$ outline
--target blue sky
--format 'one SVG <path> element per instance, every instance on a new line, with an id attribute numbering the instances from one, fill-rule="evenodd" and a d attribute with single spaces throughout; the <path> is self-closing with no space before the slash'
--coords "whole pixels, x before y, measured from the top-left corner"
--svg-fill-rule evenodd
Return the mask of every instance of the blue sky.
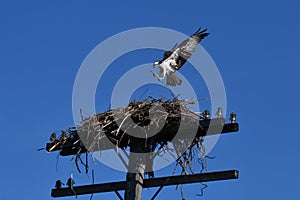
<path id="1" fill-rule="evenodd" d="M 56 171 L 56 153 L 50 154 L 35 151 L 46 143 L 51 133 L 74 125 L 72 114 L 72 90 L 77 71 L 87 54 L 102 41 L 117 33 L 134 28 L 151 26 L 169 28 L 190 35 L 200 26 L 207 27 L 211 34 L 202 44 L 216 62 L 225 84 L 227 96 L 227 110 L 237 112 L 240 132 L 222 136 L 210 154 L 217 157 L 208 163 L 208 170 L 240 169 L 240 176 L 239 180 L 210 183 L 202 199 L 230 199 L 235 200 L 246 199 L 296 199 L 298 195 L 299 166 L 299 136 L 297 128 L 299 117 L 299 96 L 298 92 L 299 76 L 299 8 L 299 1 L 260 1 L 256 0 L 245 2 L 233 0 L 215 2 L 203 1 L 104 1 L 72 1 L 68 0 L 38 1 L 28 1 L 1 1 L 0 6 L 0 51 L 1 65 L 0 82 L 1 92 L 0 117 L 2 142 L 0 146 L 1 151 L 0 178 L 0 199 L 5 200 L 25 198 L 34 200 L 51 199 L 50 190 L 54 185 L 56 179 L 66 180 L 72 170 L 71 158 L 60 156 Z M 95 168 L 96 182 L 124 180 L 125 174 L 99 164 Z M 180 192 L 173 187 L 167 187 L 159 194 L 158 199 L 180 199 Z M 186 199 L 195 199 L 200 190 L 200 184 L 183 186 Z M 160 53 L 148 51 L 154 56 L 138 54 L 141 62 L 155 60 Z M 113 193 L 94 195 L 94 199 L 117 199 Z M 90 182 L 89 178 L 84 175 L 75 174 L 78 184 Z M 159 175 L 170 175 L 173 167 L 158 171 Z M 144 199 L 148 199 L 155 190 L 144 190 Z M 97 105 L 100 111 L 109 105 Z M 89 199 L 89 196 L 82 196 L 77 199 Z"/>

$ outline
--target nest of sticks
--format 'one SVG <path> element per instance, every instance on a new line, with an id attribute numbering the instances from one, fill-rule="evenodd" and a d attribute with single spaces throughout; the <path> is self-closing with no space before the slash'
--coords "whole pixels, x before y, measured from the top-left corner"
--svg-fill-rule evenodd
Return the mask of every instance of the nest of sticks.
<path id="1" fill-rule="evenodd" d="M 192 161 L 196 155 L 198 161 L 205 157 L 205 150 L 202 144 L 204 137 L 193 138 L 192 141 L 185 138 L 178 138 L 174 141 L 179 125 L 190 126 L 201 128 L 199 121 L 203 119 L 202 113 L 195 113 L 188 109 L 188 105 L 196 103 L 193 101 L 179 100 L 178 98 L 170 99 L 160 98 L 158 99 L 150 97 L 142 101 L 131 101 L 127 107 L 112 109 L 105 112 L 84 118 L 82 116 L 82 122 L 78 129 L 81 141 L 82 139 L 88 152 L 91 152 L 108 149 L 107 142 L 104 138 L 108 139 L 111 145 L 124 149 L 132 146 L 137 140 L 136 136 L 143 139 L 138 140 L 145 143 L 145 148 L 147 152 L 159 152 L 154 155 L 160 155 L 160 152 L 166 151 L 172 151 L 177 160 L 177 165 L 182 167 L 182 173 L 187 174 L 188 172 L 193 173 L 191 166 Z M 149 132 L 154 133 L 156 134 L 149 134 Z M 168 144 L 172 141 L 172 145 Z M 196 154 L 195 151 L 199 152 Z"/>
<path id="2" fill-rule="evenodd" d="M 79 169 L 77 162 L 82 153 L 92 153 L 98 151 L 115 148 L 116 149 L 120 148 L 123 150 L 130 148 L 139 142 L 143 143 L 145 147 L 143 151 L 152 153 L 150 160 L 154 160 L 156 156 L 163 156 L 166 152 L 172 155 L 176 162 L 175 172 L 179 165 L 182 169 L 181 174 L 194 174 L 193 163 L 195 161 L 200 164 L 200 171 L 206 170 L 206 158 L 210 158 L 206 154 L 203 144 L 204 136 L 188 138 L 189 127 L 194 127 L 201 129 L 200 121 L 204 119 L 204 113 L 196 113 L 188 109 L 188 105 L 196 103 L 193 101 L 180 100 L 177 98 L 171 99 L 161 98 L 157 99 L 150 97 L 142 101 L 131 101 L 128 106 L 122 108 L 110 109 L 105 112 L 83 118 L 80 126 L 61 131 L 59 138 L 53 132 L 50 138 L 51 143 L 47 143 L 46 150 L 49 152 L 59 150 L 61 155 L 76 155 L 76 165 Z M 182 137 L 176 137 L 180 125 L 187 127 L 186 132 Z M 86 163 L 86 171 L 88 166 Z M 152 166 L 147 167 L 152 168 Z"/>
<path id="3" fill-rule="evenodd" d="M 82 122 L 78 129 L 81 139 L 88 143 L 87 148 L 90 151 L 101 150 L 101 139 L 104 137 L 108 138 L 113 144 L 121 148 L 131 147 L 130 146 L 135 137 L 141 138 L 145 138 L 146 146 L 154 146 L 171 141 L 176 134 L 177 129 L 180 124 L 199 126 L 199 120 L 203 118 L 200 114 L 194 113 L 187 108 L 187 105 L 195 103 L 191 101 L 179 100 L 177 98 L 170 100 L 171 99 L 164 100 L 163 98 L 157 99 L 150 97 L 142 101 L 131 101 L 127 107 L 105 111 L 106 112 L 83 118 Z"/>

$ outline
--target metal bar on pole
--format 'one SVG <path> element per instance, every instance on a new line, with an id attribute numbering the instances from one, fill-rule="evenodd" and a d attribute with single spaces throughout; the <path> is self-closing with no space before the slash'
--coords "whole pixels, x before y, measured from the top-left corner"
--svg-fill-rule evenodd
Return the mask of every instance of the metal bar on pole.
<path id="1" fill-rule="evenodd" d="M 155 193 L 151 199 L 152 200 L 154 200 L 161 190 L 162 190 L 163 186 L 160 186 L 159 188 Z"/>
<path id="2" fill-rule="evenodd" d="M 123 200 L 123 199 L 119 192 L 117 191 L 115 191 L 116 195 L 118 196 L 119 200 Z"/>

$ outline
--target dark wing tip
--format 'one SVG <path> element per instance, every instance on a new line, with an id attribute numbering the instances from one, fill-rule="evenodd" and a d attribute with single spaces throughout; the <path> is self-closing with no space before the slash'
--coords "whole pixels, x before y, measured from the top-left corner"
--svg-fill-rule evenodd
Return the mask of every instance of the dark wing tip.
<path id="1" fill-rule="evenodd" d="M 208 30 L 206 29 L 201 30 L 201 26 L 191 37 L 196 36 L 199 40 L 199 41 L 208 36 L 210 33 L 206 32 Z"/>
<path id="2" fill-rule="evenodd" d="M 198 29 L 197 30 L 194 34 L 194 35 L 197 34 L 203 33 L 207 31 L 208 29 L 207 28 L 202 30 L 201 31 L 202 28 L 201 27 Z"/>

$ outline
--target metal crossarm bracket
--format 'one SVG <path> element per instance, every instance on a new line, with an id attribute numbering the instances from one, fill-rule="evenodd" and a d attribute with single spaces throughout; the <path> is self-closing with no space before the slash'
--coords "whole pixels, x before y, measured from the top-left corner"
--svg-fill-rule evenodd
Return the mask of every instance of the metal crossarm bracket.
<path id="1" fill-rule="evenodd" d="M 160 186 L 159 188 L 155 193 L 151 199 L 152 200 L 154 200 L 162 189 L 163 189 L 163 186 Z"/>

